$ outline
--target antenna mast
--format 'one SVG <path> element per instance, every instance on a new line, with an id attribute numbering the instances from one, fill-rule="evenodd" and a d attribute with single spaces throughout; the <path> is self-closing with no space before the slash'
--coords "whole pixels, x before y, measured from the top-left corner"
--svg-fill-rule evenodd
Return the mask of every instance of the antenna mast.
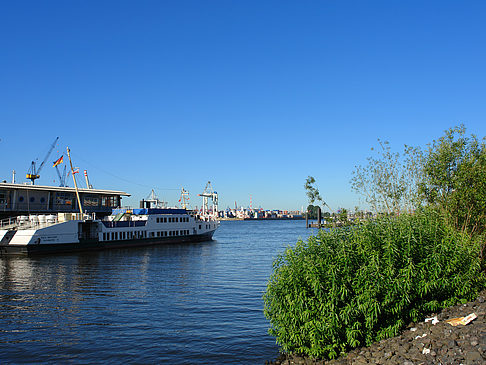
<path id="1" fill-rule="evenodd" d="M 93 189 L 93 187 L 89 182 L 87 171 L 88 170 L 84 170 L 84 174 L 86 182 L 87 188 L 88 189 Z"/>

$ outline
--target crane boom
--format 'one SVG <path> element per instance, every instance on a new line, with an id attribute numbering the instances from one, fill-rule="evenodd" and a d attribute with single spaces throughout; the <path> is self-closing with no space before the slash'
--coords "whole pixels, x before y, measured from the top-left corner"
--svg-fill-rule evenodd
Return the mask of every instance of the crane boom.
<path id="1" fill-rule="evenodd" d="M 41 163 L 38 169 L 36 167 L 35 161 L 32 161 L 31 166 L 29 169 L 28 173 L 26 174 L 26 178 L 31 180 L 33 185 L 36 179 L 40 178 L 40 174 L 39 174 L 50 155 L 60 137 L 56 137 L 55 141 L 52 144 L 47 153 L 45 157 Z"/>

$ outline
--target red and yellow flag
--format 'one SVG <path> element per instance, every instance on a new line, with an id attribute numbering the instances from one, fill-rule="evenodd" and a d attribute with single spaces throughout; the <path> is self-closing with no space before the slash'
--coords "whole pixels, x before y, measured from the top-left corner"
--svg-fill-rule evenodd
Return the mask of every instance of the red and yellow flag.
<path id="1" fill-rule="evenodd" d="M 63 163 L 63 154 L 59 159 L 54 162 L 53 167 L 54 167 L 62 163 Z"/>

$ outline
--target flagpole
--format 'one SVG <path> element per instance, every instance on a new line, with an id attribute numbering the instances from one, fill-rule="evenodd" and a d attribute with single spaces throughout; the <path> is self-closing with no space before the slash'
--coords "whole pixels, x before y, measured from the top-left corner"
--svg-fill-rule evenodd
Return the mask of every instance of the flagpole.
<path id="1" fill-rule="evenodd" d="M 71 171 L 73 178 L 76 194 L 79 208 L 81 216 L 80 218 L 82 221 L 83 217 L 83 214 L 81 202 L 78 189 L 77 183 L 75 178 L 75 174 L 74 172 L 70 154 L 70 150 L 68 146 L 67 148 L 67 152 L 70 164 Z"/>

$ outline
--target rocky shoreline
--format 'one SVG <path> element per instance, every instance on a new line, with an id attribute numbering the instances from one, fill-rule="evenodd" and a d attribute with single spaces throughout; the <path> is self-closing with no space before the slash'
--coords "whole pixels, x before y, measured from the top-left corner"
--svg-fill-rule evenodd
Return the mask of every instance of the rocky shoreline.
<path id="1" fill-rule="evenodd" d="M 437 317 L 438 322 L 432 321 L 417 323 L 411 323 L 399 336 L 378 342 L 369 347 L 358 348 L 353 350 L 343 357 L 329 361 L 319 360 L 314 360 L 297 356 L 281 354 L 276 360 L 265 362 L 269 365 L 343 365 L 386 364 L 415 365 L 438 364 L 462 364 L 466 365 L 479 364 L 486 364 L 486 290 L 483 290 L 475 301 L 450 307 L 437 314 L 433 314 L 429 317 Z M 466 325 L 451 326 L 446 320 L 470 315 L 472 312 L 478 317 Z"/>

